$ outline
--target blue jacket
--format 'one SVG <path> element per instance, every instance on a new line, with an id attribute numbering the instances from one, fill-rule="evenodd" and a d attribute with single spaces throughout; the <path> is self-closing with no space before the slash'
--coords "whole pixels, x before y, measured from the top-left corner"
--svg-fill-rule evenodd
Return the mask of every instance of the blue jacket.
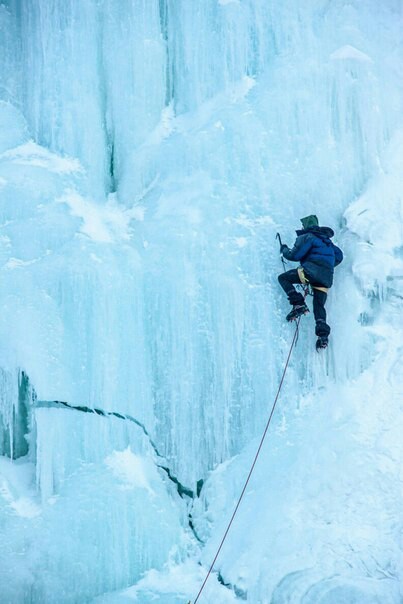
<path id="1" fill-rule="evenodd" d="M 343 254 L 341 250 L 330 241 L 334 234 L 333 230 L 328 227 L 313 226 L 306 229 L 296 231 L 297 237 L 293 248 L 291 249 L 284 245 L 282 249 L 282 253 L 285 258 L 292 261 L 299 261 L 307 277 L 311 284 L 326 287 L 332 287 L 334 267 L 341 263 L 343 259 Z"/>

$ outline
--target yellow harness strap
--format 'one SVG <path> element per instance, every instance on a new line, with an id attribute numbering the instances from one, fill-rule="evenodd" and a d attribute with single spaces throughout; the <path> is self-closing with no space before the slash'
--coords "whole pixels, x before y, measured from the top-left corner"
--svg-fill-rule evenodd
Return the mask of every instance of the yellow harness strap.
<path id="1" fill-rule="evenodd" d="M 309 284 L 309 281 L 305 275 L 303 267 L 298 267 L 297 271 L 298 271 L 299 278 L 302 284 Z M 319 286 L 315 286 L 311 285 L 312 288 L 322 292 L 327 293 L 329 288 Z"/>
<path id="2" fill-rule="evenodd" d="M 300 281 L 303 284 L 308 284 L 309 282 L 309 281 L 306 276 L 302 267 L 298 267 L 297 270 Z"/>

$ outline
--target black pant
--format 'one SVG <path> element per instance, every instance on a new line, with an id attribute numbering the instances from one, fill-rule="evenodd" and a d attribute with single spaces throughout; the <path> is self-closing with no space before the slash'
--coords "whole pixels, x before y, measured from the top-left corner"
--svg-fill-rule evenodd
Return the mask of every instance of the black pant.
<path id="1" fill-rule="evenodd" d="M 326 321 L 326 316 L 325 303 L 328 295 L 324 292 L 313 288 L 313 310 L 316 323 L 315 332 L 317 336 L 328 336 L 330 332 L 330 328 Z M 299 305 L 304 303 L 304 296 L 294 288 L 293 284 L 301 284 L 301 283 L 297 269 L 293 269 L 278 275 L 278 281 L 288 297 L 290 304 L 295 305 Z"/>

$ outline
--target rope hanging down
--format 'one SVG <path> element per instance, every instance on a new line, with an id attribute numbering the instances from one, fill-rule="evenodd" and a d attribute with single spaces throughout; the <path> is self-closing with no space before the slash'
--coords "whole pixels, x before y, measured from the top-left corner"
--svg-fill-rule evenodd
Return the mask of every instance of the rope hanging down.
<path id="1" fill-rule="evenodd" d="M 261 450 L 271 422 L 274 412 L 282 387 L 291 356 L 291 354 L 298 337 L 299 325 L 301 317 L 298 317 L 297 323 L 295 331 L 288 355 L 280 382 L 268 420 L 262 437 L 257 451 L 245 483 L 235 508 L 215 556 L 210 566 L 207 574 L 193 604 L 197 603 L 200 597 L 212 571 L 228 534 L 246 490 Z M 192 604 L 190 600 L 188 604 Z"/>

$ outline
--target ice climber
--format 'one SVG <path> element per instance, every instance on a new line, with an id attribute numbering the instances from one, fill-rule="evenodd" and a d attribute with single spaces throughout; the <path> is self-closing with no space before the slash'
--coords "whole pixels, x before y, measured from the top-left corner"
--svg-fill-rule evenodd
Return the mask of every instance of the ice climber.
<path id="1" fill-rule="evenodd" d="M 291 249 L 285 244 L 281 244 L 280 252 L 287 260 L 300 262 L 300 266 L 296 269 L 289 270 L 279 275 L 278 279 L 281 286 L 286 293 L 293 308 L 286 318 L 289 322 L 310 311 L 309 310 L 302 294 L 295 289 L 293 284 L 310 284 L 313 292 L 313 310 L 316 323 L 315 332 L 318 337 L 316 344 L 316 349 L 327 348 L 330 328 L 326 321 L 326 314 L 325 305 L 328 289 L 332 286 L 333 280 L 334 267 L 341 263 L 343 259 L 343 253 L 331 240 L 335 233 L 330 227 L 320 227 L 316 215 L 311 215 L 301 219 L 303 229 L 296 231 L 297 237 L 293 248 Z"/>

